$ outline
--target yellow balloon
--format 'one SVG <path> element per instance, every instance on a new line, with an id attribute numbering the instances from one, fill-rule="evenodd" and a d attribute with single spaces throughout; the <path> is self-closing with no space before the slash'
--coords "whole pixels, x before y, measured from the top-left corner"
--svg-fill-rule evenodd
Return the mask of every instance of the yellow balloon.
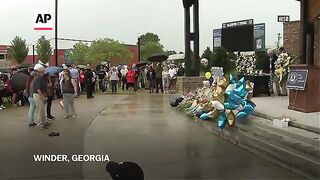
<path id="1" fill-rule="evenodd" d="M 230 126 L 234 126 L 235 122 L 235 113 L 234 115 L 233 111 L 229 111 L 231 112 L 227 115 L 228 125 Z"/>
<path id="2" fill-rule="evenodd" d="M 211 73 L 210 72 L 206 72 L 205 75 L 206 79 L 210 79 L 211 75 Z"/>

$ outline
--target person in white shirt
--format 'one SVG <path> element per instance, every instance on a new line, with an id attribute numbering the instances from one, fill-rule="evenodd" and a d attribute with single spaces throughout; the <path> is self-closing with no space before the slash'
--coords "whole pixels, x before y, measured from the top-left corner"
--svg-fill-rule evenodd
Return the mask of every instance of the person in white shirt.
<path id="1" fill-rule="evenodd" d="M 126 66 L 123 66 L 121 70 L 120 71 L 122 79 L 122 88 L 123 92 L 126 86 L 126 82 L 127 83 L 126 77 L 128 70 Z"/>
<path id="2" fill-rule="evenodd" d="M 118 72 L 116 69 L 116 67 L 112 67 L 109 73 L 109 75 L 111 83 L 112 94 L 118 93 L 117 92 L 117 83 L 119 79 Z"/>
<path id="3" fill-rule="evenodd" d="M 169 84 L 170 86 L 169 80 L 170 76 L 169 71 L 167 66 L 164 66 L 162 74 L 162 81 L 165 95 L 166 94 L 170 93 L 169 92 Z"/>
<path id="4" fill-rule="evenodd" d="M 177 74 L 176 70 L 173 65 L 170 65 L 169 73 L 170 77 L 170 89 L 172 93 L 176 91 L 176 84 Z"/>

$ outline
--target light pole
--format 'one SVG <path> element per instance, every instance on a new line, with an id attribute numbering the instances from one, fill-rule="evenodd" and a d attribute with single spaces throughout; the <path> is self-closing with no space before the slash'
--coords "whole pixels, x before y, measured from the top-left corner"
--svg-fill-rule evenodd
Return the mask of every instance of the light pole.
<path id="1" fill-rule="evenodd" d="M 33 56 L 32 60 L 34 61 L 32 61 L 34 65 L 35 63 L 35 46 L 33 42 L 32 46 L 33 54 L 32 54 Z"/>
<path id="2" fill-rule="evenodd" d="M 55 0 L 55 66 L 58 66 L 58 0 Z"/>
<path id="3" fill-rule="evenodd" d="M 142 61 L 141 60 L 140 47 L 140 36 L 138 36 L 138 44 L 137 42 L 138 48 L 138 62 Z"/>

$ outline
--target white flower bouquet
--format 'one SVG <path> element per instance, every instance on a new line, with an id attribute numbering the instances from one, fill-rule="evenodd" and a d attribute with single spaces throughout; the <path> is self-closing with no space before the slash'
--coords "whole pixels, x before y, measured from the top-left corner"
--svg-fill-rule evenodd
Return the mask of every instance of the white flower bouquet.
<path id="1" fill-rule="evenodd" d="M 241 55 L 239 56 L 238 56 L 235 62 L 236 68 L 236 69 L 239 74 L 252 75 L 255 73 L 256 67 L 256 60 L 255 55 Z"/>
<path id="2" fill-rule="evenodd" d="M 278 57 L 278 58 L 275 62 L 275 74 L 280 80 L 281 81 L 283 77 L 287 75 L 289 70 L 289 65 L 293 64 L 295 61 L 295 59 L 287 53 L 281 53 Z"/>

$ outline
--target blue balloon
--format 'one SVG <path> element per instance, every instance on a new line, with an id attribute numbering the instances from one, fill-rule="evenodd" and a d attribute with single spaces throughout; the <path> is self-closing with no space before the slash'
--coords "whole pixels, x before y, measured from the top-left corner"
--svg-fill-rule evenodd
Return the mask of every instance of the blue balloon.
<path id="1" fill-rule="evenodd" d="M 240 86 L 234 89 L 233 92 L 242 98 L 243 98 L 247 95 L 248 91 L 246 89 L 244 85 Z"/>
<path id="2" fill-rule="evenodd" d="M 239 83 L 244 84 L 245 84 L 245 80 L 243 76 L 239 81 Z"/>
<path id="3" fill-rule="evenodd" d="M 237 120 L 240 120 L 245 118 L 250 114 L 245 113 L 247 112 L 239 111 L 236 116 Z"/>
<path id="4" fill-rule="evenodd" d="M 237 81 L 233 75 L 231 73 L 230 76 L 230 84 L 234 84 L 238 82 Z"/>
<path id="5" fill-rule="evenodd" d="M 240 106 L 234 102 L 230 100 L 229 100 L 225 102 L 224 105 L 225 109 L 235 110 L 236 109 Z"/>
<path id="6" fill-rule="evenodd" d="M 225 92 L 225 93 L 227 96 L 229 98 L 235 103 L 238 105 L 239 105 L 242 98 L 241 97 L 237 95 L 233 92 L 227 91 L 229 92 Z"/>
<path id="7" fill-rule="evenodd" d="M 226 118 L 227 120 L 227 118 L 225 114 L 226 113 L 220 113 L 217 119 L 217 123 L 219 128 L 222 129 L 224 128 L 227 122 Z"/>
<path id="8" fill-rule="evenodd" d="M 204 113 L 200 116 L 200 119 L 204 120 L 208 120 L 209 118 L 208 114 Z"/>
<path id="9" fill-rule="evenodd" d="M 239 103 L 244 107 L 249 105 L 252 106 L 254 109 L 256 106 L 256 104 L 251 101 L 247 100 L 243 100 Z"/>
<path id="10" fill-rule="evenodd" d="M 252 112 L 254 111 L 254 106 L 253 108 L 250 104 L 246 104 L 248 105 L 245 105 L 243 109 L 240 111 L 242 111 L 248 114 L 248 115 Z"/>

